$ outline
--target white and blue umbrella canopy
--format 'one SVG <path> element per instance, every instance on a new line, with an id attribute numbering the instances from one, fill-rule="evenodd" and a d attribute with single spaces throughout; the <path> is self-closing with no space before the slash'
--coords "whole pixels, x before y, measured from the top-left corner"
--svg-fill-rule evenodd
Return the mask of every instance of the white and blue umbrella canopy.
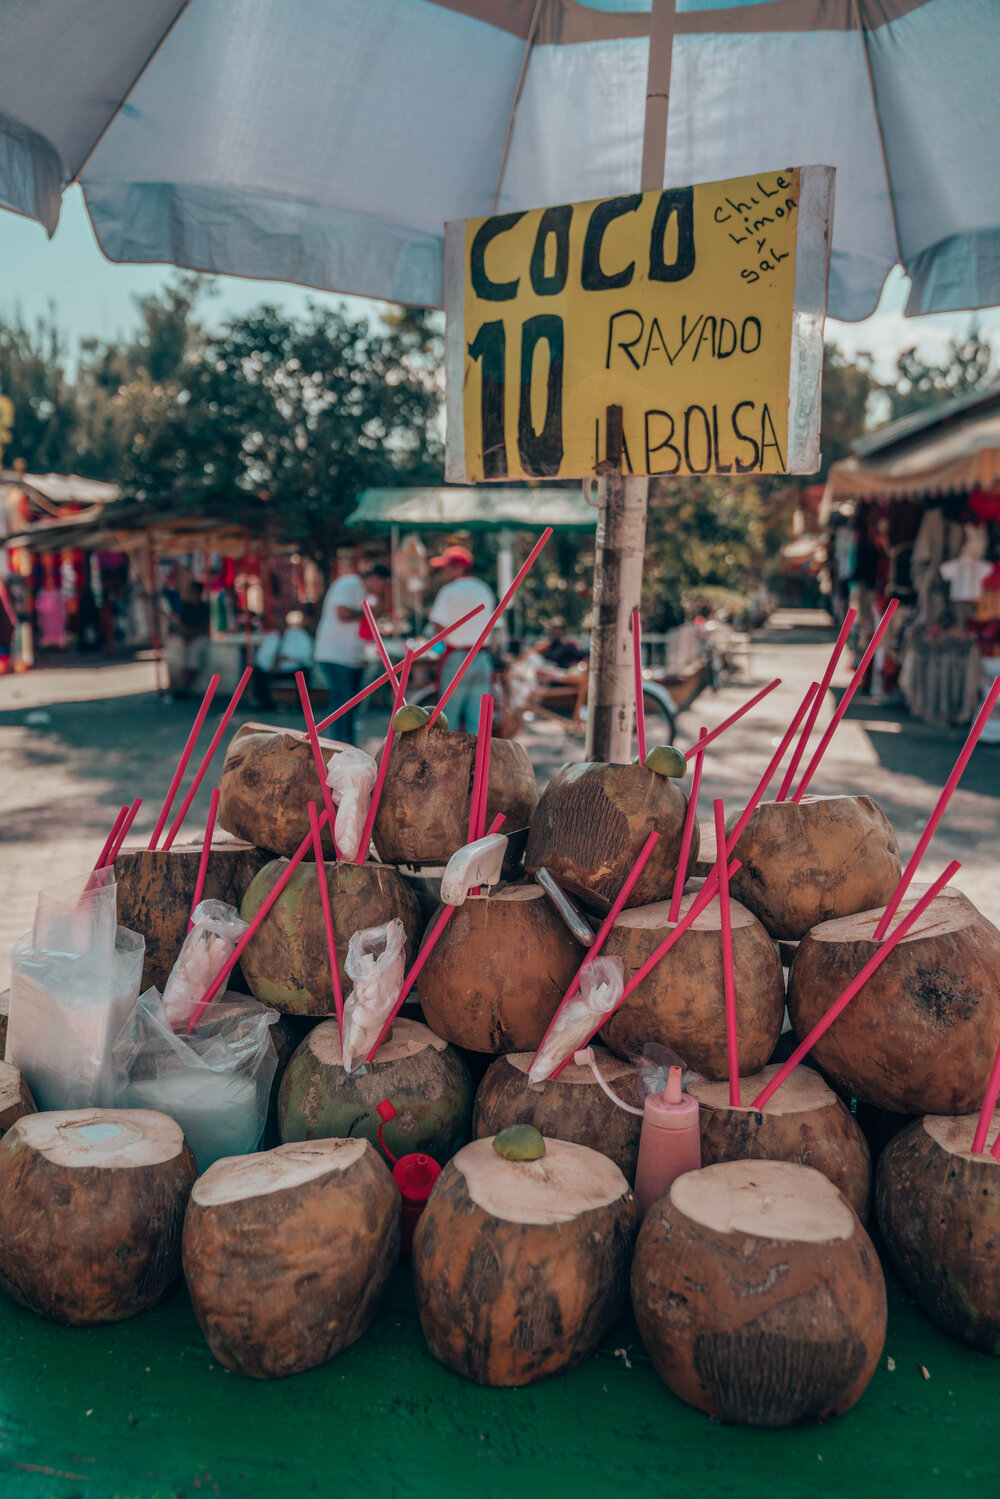
<path id="1" fill-rule="evenodd" d="M 639 185 L 649 46 L 649 0 L 345 0 L 0 0 L 0 203 L 55 230 L 63 189 L 79 180 L 101 248 L 112 261 L 169 263 L 429 306 L 441 305 L 443 224 L 451 220 L 635 191 Z M 912 279 L 909 313 L 975 308 L 1000 303 L 1000 0 L 677 0 L 665 184 L 684 184 L 809 164 L 833 164 L 837 171 L 829 310 L 838 319 L 859 320 L 874 311 L 887 272 L 899 262 Z"/>

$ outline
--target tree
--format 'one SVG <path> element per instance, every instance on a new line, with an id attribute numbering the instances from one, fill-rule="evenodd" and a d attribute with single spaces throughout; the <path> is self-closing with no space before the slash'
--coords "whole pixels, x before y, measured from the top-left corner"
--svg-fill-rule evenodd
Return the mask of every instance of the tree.
<path id="1" fill-rule="evenodd" d="M 0 391 L 13 405 L 12 435 L 6 447 L 5 462 L 9 465 L 15 458 L 23 458 L 28 471 L 34 473 L 79 471 L 89 477 L 101 477 L 90 469 L 78 447 L 79 425 L 75 391 L 66 371 L 67 348 L 51 313 L 29 328 L 19 315 L 0 325 Z"/>
<path id="2" fill-rule="evenodd" d="M 947 345 L 947 356 L 942 364 L 932 364 L 912 345 L 898 356 L 894 378 L 879 388 L 888 401 L 891 420 L 928 408 L 947 399 L 973 394 L 989 386 L 996 378 L 991 343 L 982 334 L 978 324 L 973 319 L 964 338 L 949 337 Z"/>

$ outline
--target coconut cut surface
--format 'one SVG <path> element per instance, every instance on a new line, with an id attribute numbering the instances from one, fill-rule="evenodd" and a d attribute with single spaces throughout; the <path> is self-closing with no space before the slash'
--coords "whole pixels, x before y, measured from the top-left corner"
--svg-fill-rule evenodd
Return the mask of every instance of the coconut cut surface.
<path id="1" fill-rule="evenodd" d="M 670 1198 L 675 1207 L 689 1219 L 719 1234 L 743 1233 L 778 1241 L 820 1243 L 851 1238 L 855 1231 L 855 1216 L 835 1186 L 821 1173 L 811 1168 L 781 1161 L 739 1160 L 715 1164 L 679 1177 L 670 1187 Z"/>
<path id="2" fill-rule="evenodd" d="M 990 1148 L 1000 1127 L 1000 1109 L 993 1113 L 987 1133 L 987 1145 L 985 1150 L 978 1154 L 973 1153 L 972 1145 L 978 1122 L 978 1114 L 959 1116 L 925 1116 L 922 1121 L 923 1128 L 935 1143 L 948 1153 L 982 1164 L 1000 1166 L 1000 1162 L 996 1162 L 990 1153 Z"/>
<path id="3" fill-rule="evenodd" d="M 615 926 L 639 930 L 664 930 L 673 926 L 669 919 L 670 901 L 661 901 L 645 906 L 627 907 L 618 916 Z M 698 931 L 718 931 L 721 926 L 718 899 L 713 899 L 692 923 L 690 929 Z M 758 922 L 750 911 L 733 898 L 730 902 L 731 927 L 735 930 L 755 926 Z M 681 917 L 685 916 L 700 892 L 701 886 L 682 895 L 679 911 Z"/>
<path id="4" fill-rule="evenodd" d="M 763 1112 L 776 1116 L 810 1112 L 836 1101 L 837 1096 L 818 1072 L 808 1066 L 797 1066 L 767 1104 Z M 739 1079 L 740 1104 L 739 1108 L 729 1104 L 729 1081 L 717 1082 L 701 1080 L 691 1084 L 688 1091 L 702 1103 L 713 1109 L 723 1110 L 732 1108 L 733 1112 L 745 1112 L 751 1109 L 754 1099 L 780 1070 L 780 1064 L 770 1064 L 755 1074 Z"/>
<path id="5" fill-rule="evenodd" d="M 346 1171 L 363 1156 L 369 1144 L 364 1138 L 350 1139 L 328 1139 L 284 1145 L 262 1154 L 226 1158 L 215 1163 L 198 1180 L 192 1192 L 192 1201 L 203 1207 L 213 1207 L 296 1189 L 327 1174 Z"/>
<path id="6" fill-rule="evenodd" d="M 150 1110 L 134 1109 L 122 1110 L 91 1108 L 79 1110 L 46 1112 L 23 1117 L 15 1127 L 24 1143 L 57 1166 L 73 1168 L 130 1168 L 151 1166 L 174 1159 L 184 1149 L 184 1137 L 180 1126 L 166 1114 Z"/>
<path id="7" fill-rule="evenodd" d="M 632 1064 L 612 1054 L 603 1048 L 593 1047 L 595 1063 L 606 1082 L 610 1083 L 634 1071 Z M 571 1085 L 599 1087 L 589 1064 L 578 1066 L 571 1060 L 554 1081 Z M 519 1052 L 506 1055 L 505 1061 L 527 1076 L 535 1052 Z"/>
<path id="8" fill-rule="evenodd" d="M 547 1225 L 569 1222 L 587 1212 L 609 1205 L 631 1191 L 621 1170 L 610 1159 L 589 1148 L 571 1142 L 546 1138 L 546 1155 L 535 1161 L 508 1161 L 494 1152 L 491 1137 L 472 1142 L 454 1156 L 452 1163 L 464 1177 L 469 1198 L 491 1216 L 512 1223 Z"/>
<path id="9" fill-rule="evenodd" d="M 21 1100 L 23 1083 L 20 1071 L 14 1064 L 4 1061 L 0 1061 L 0 1115 L 6 1109 L 16 1104 Z"/>
<path id="10" fill-rule="evenodd" d="M 421 1022 L 398 1016 L 392 1021 L 392 1035 L 381 1044 L 374 1060 L 380 1063 L 396 1062 L 418 1055 L 429 1047 L 439 1052 L 445 1050 L 447 1043 Z M 317 1060 L 324 1066 L 344 1065 L 340 1034 L 336 1020 L 323 1022 L 310 1031 L 308 1038 L 309 1046 Z"/>
<path id="11" fill-rule="evenodd" d="M 950 892 L 946 889 L 930 904 L 900 941 L 904 945 L 922 939 L 943 936 L 963 930 L 977 920 L 976 908 L 958 892 Z M 809 934 L 811 941 L 837 943 L 847 941 L 874 940 L 874 932 L 882 917 L 884 907 L 826 921 L 812 928 Z M 890 933 L 913 908 L 919 898 L 911 893 L 901 902 L 890 928 Z"/>

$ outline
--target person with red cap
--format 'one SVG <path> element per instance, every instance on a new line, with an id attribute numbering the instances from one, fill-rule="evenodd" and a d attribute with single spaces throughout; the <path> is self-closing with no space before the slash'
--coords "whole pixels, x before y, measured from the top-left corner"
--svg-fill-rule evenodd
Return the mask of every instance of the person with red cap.
<path id="1" fill-rule="evenodd" d="M 430 558 L 430 566 L 438 571 L 442 583 L 430 612 L 430 620 L 437 630 L 449 626 L 482 603 L 484 610 L 453 632 L 448 638 L 442 665 L 439 691 L 443 692 L 452 680 L 496 605 L 495 594 L 486 583 L 472 575 L 473 559 L 470 550 L 459 545 L 448 545 L 439 557 Z M 492 664 L 485 645 L 473 660 L 448 703 L 446 712 L 451 727 L 475 734 L 478 724 L 481 695 L 490 691 Z"/>

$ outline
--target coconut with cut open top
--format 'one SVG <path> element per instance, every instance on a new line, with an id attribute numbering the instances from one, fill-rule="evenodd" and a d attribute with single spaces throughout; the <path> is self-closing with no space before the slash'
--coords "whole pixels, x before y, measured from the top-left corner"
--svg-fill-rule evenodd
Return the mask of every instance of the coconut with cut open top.
<path id="1" fill-rule="evenodd" d="M 23 1116 L 37 1112 L 36 1106 L 27 1083 L 19 1069 L 11 1063 L 2 1060 L 0 1064 L 0 1134 L 5 1132 Z"/>
<path id="2" fill-rule="evenodd" d="M 501 886 L 495 894 L 470 895 L 449 920 L 428 957 L 418 982 L 421 1005 L 430 1028 L 452 1043 L 472 1051 L 495 1054 L 537 1048 L 585 953 L 574 938 L 540 886 L 531 883 Z"/>
<path id="3" fill-rule="evenodd" d="M 927 1116 L 915 1121 L 893 1139 L 880 1156 L 876 1180 L 876 1210 L 883 1239 L 902 1280 L 924 1311 L 951 1336 L 983 1352 L 1000 1355 L 1000 1164 L 988 1150 L 976 1155 L 971 1151 L 979 1115 Z M 986 1137 L 990 1146 L 1000 1128 L 1000 1111 L 994 1111 Z"/>
<path id="4" fill-rule="evenodd" d="M 491 1137 L 514 1123 L 532 1124 L 544 1137 L 568 1140 L 600 1152 L 615 1162 L 630 1184 L 634 1183 L 642 1118 L 619 1107 L 601 1088 L 589 1065 L 577 1065 L 571 1060 L 558 1076 L 530 1086 L 527 1076 L 534 1052 L 526 1051 L 499 1057 L 490 1066 L 477 1090 L 473 1115 L 473 1133 L 476 1138 Z M 642 1109 L 642 1092 L 635 1066 L 594 1045 L 594 1059 L 606 1083 L 626 1104 Z"/>
<path id="5" fill-rule="evenodd" d="M 215 1163 L 195 1184 L 184 1225 L 183 1264 L 195 1314 L 214 1356 L 229 1369 L 256 1378 L 282 1378 L 322 1365 L 359 1339 L 375 1316 L 399 1249 L 400 1197 L 386 1166 L 366 1140 L 329 1140 L 283 1146 L 257 1155 L 230 1157 Z"/>
<path id="6" fill-rule="evenodd" d="M 474 1087 L 461 1055 L 423 1024 L 398 1016 L 372 1062 L 346 1072 L 336 1020 L 324 1022 L 311 1030 L 287 1065 L 279 1092 L 278 1123 L 283 1142 L 328 1138 L 366 1138 L 379 1150 L 377 1105 L 387 1098 L 394 1106 L 397 1116 L 383 1126 L 383 1140 L 394 1157 L 420 1151 L 444 1164 L 469 1137 Z"/>
<path id="7" fill-rule="evenodd" d="M 200 843 L 175 844 L 169 849 L 123 849 L 115 860 L 114 871 L 117 888 L 117 917 L 119 924 L 145 936 L 142 987 L 157 987 L 162 993 L 187 932 L 202 848 Z M 238 909 L 245 893 L 255 876 L 269 861 L 265 851 L 230 837 L 213 838 L 202 898 L 218 900 Z M 239 980 L 238 968 L 230 983 L 237 987 Z"/>
<path id="8" fill-rule="evenodd" d="M 229 742 L 221 775 L 218 824 L 232 834 L 276 855 L 292 856 L 310 832 L 309 801 L 323 807 L 323 794 L 308 733 L 251 721 L 241 726 Z M 346 746 L 339 741 L 318 738 L 324 763 Z M 335 855 L 331 830 L 325 826 L 322 833 L 324 852 L 329 859 Z"/>
<path id="9" fill-rule="evenodd" d="M 610 1159 L 581 1145 L 556 1139 L 545 1140 L 531 1128 L 514 1127 L 491 1139 L 478 1139 L 459 1152 L 440 1175 L 415 1232 L 413 1254 L 415 1286 L 421 1323 L 430 1350 L 443 1364 L 481 1385 L 521 1386 L 576 1367 L 593 1353 L 601 1337 L 620 1318 L 626 1294 L 628 1268 L 639 1217 L 636 1200 L 620 1170 Z"/>
<path id="10" fill-rule="evenodd" d="M 689 1092 L 699 1101 L 702 1165 L 741 1159 L 772 1159 L 792 1162 L 819 1170 L 839 1188 L 863 1222 L 867 1220 L 871 1190 L 871 1154 L 865 1137 L 846 1105 L 813 1068 L 797 1066 L 762 1110 L 753 1107 L 753 1100 L 780 1069 L 770 1064 L 755 1075 L 739 1079 L 740 1105 L 729 1104 L 729 1083 L 698 1080 L 689 1085 Z"/>
<path id="11" fill-rule="evenodd" d="M 731 882 L 733 896 L 754 913 L 774 938 L 796 941 L 818 923 L 868 910 L 888 902 L 902 873 L 897 840 L 891 824 L 871 796 L 804 796 L 800 803 L 762 801 L 753 812 L 732 853 L 742 863 Z M 732 835 L 739 813 L 727 820 L 727 837 Z"/>
<path id="12" fill-rule="evenodd" d="M 446 729 L 439 721 L 432 726 L 396 733 L 373 828 L 373 841 L 381 859 L 391 864 L 446 865 L 454 852 L 467 843 L 476 752 L 476 735 Z M 525 747 L 516 740 L 496 738 L 491 744 L 486 806 L 486 827 L 501 813 L 505 816 L 504 832 L 510 833 L 527 825 L 538 801 L 536 776 Z"/>
<path id="13" fill-rule="evenodd" d="M 782 1161 L 740 1160 L 711 1165 L 681 1176 L 649 1209 L 639 1236 L 632 1271 L 632 1303 L 640 1333 L 657 1372 L 675 1395 L 711 1416 L 742 1424 L 772 1428 L 844 1413 L 861 1397 L 877 1366 L 886 1334 L 886 1295 L 884 1279 L 874 1247 L 849 1203 L 826 1176 L 811 1168 Z"/>
<path id="14" fill-rule="evenodd" d="M 564 767 L 548 784 L 532 817 L 524 863 L 529 873 L 545 866 L 563 888 L 596 911 L 606 912 L 618 895 L 652 830 L 660 836 L 626 903 L 634 907 L 658 901 L 671 892 L 681 844 L 688 798 L 676 779 L 639 765 L 584 763 Z M 689 862 L 698 858 L 698 829 L 695 824 Z"/>
<path id="15" fill-rule="evenodd" d="M 984 1095 L 992 1060 L 1000 1039 L 1000 932 L 960 894 L 946 890 L 937 897 L 811 1049 L 810 1057 L 844 1092 L 886 1110 L 904 1114 L 966 1114 L 977 1108 Z M 788 998 L 790 1017 L 797 1034 L 804 1037 L 879 949 L 873 933 L 883 913 L 881 908 L 817 925 L 801 941 L 791 968 Z M 896 921 L 914 906 L 914 895 L 902 901 Z"/>
<path id="16" fill-rule="evenodd" d="M 335 1013 L 329 958 L 316 863 L 303 862 L 297 867 L 241 957 L 242 970 L 253 995 L 284 1013 L 321 1016 Z M 330 863 L 325 864 L 341 982 L 346 995 L 352 985 L 344 967 L 349 941 L 353 933 L 400 919 L 407 935 L 406 966 L 413 962 L 422 928 L 417 900 L 397 870 L 377 863 Z M 263 867 L 246 892 L 239 913 L 246 922 L 251 921 L 287 867 L 287 859 L 276 859 Z"/>
<path id="17" fill-rule="evenodd" d="M 121 1321 L 150 1307 L 164 1296 L 180 1274 L 181 1233 L 186 1202 L 196 1176 L 195 1161 L 179 1126 L 164 1114 L 149 1110 L 89 1109 L 27 1114 L 15 1122 L 0 1139 L 0 1284 L 15 1301 L 50 1319 L 75 1326 Z"/>
<path id="18" fill-rule="evenodd" d="M 636 1056 L 648 1041 L 674 1048 L 690 1068 L 713 1080 L 728 1077 L 720 906 L 715 898 L 607 1021 L 599 1034 L 606 1045 L 620 1056 Z M 780 1035 L 785 1009 L 784 978 L 774 945 L 759 921 L 735 900 L 730 905 L 735 987 L 739 1068 L 741 1074 L 755 1073 L 767 1062 Z M 673 929 L 667 901 L 623 910 L 604 943 L 603 955 L 622 957 L 626 985 Z M 683 895 L 679 914 L 685 916 L 698 892 Z"/>

